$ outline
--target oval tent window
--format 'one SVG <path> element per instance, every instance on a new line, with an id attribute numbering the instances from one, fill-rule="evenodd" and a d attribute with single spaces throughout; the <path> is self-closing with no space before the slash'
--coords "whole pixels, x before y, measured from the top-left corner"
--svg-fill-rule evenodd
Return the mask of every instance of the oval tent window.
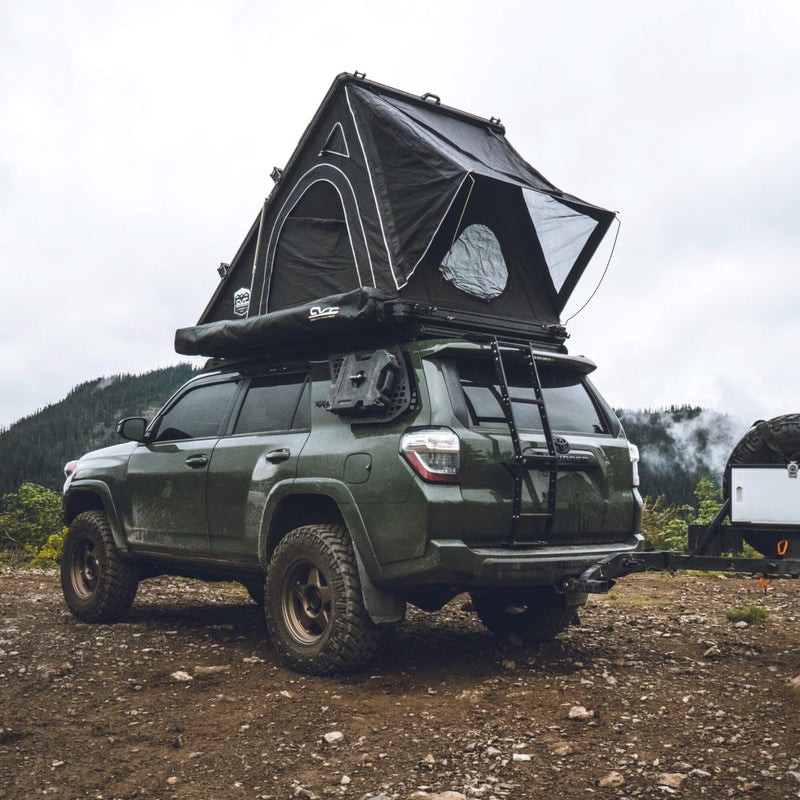
<path id="1" fill-rule="evenodd" d="M 444 278 L 460 290 L 478 299 L 491 300 L 497 298 L 504 292 L 508 281 L 508 269 L 497 238 L 487 226 L 479 224 L 471 224 L 463 230 L 442 263 L 440 269 Z"/>

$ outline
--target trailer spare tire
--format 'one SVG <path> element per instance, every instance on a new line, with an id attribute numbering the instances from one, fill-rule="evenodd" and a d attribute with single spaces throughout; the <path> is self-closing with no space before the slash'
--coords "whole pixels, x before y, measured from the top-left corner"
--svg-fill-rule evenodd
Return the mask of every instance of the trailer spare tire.
<path id="1" fill-rule="evenodd" d="M 726 499 L 731 499 L 731 467 L 740 465 L 771 464 L 780 464 L 787 465 L 792 461 L 800 461 L 800 413 L 779 416 L 765 421 L 756 421 L 733 449 L 725 469 L 723 480 L 723 491 Z M 763 555 L 769 558 L 786 557 L 800 557 L 800 531 L 795 534 L 788 534 L 786 530 L 775 530 L 755 529 L 743 527 L 742 532 L 745 541 Z M 778 545 L 782 541 L 788 541 L 788 548 L 780 553 Z"/>

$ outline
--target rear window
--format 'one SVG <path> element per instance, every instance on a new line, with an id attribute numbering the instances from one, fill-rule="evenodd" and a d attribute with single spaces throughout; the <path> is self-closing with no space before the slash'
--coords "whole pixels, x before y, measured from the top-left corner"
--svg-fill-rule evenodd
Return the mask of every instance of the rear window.
<path id="1" fill-rule="evenodd" d="M 582 374 L 559 366 L 549 365 L 538 365 L 540 380 L 551 429 L 564 432 L 595 433 L 608 433 L 608 427 L 598 410 L 585 384 Z M 492 364 L 481 361 L 465 359 L 457 362 L 458 373 L 472 423 L 478 426 L 504 428 L 508 427 L 501 405 L 499 384 Z M 506 366 L 506 375 L 512 400 L 517 426 L 522 429 L 541 430 L 542 425 L 538 407 L 518 400 L 536 399 L 530 373 L 519 365 Z"/>

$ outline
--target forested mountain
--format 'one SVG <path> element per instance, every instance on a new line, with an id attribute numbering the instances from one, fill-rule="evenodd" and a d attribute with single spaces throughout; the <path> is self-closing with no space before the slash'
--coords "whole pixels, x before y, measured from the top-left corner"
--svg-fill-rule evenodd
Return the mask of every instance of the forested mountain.
<path id="1" fill-rule="evenodd" d="M 25 482 L 31 482 L 60 491 L 65 463 L 91 450 L 121 442 L 115 429 L 117 420 L 127 416 L 143 416 L 150 418 L 174 391 L 194 374 L 192 365 L 184 364 L 139 375 L 118 375 L 88 382 L 75 387 L 64 399 L 20 420 L 0 433 L 0 495 L 16 491 Z M 667 504 L 694 503 L 693 492 L 700 478 L 708 474 L 719 484 L 728 454 L 744 432 L 742 425 L 728 416 L 712 410 L 682 406 L 656 410 L 617 409 L 629 439 L 639 446 L 641 455 L 640 471 L 642 496 L 665 496 Z"/>
<path id="2" fill-rule="evenodd" d="M 194 374 L 194 368 L 187 363 L 138 375 L 117 375 L 77 385 L 64 399 L 18 421 L 0 433 L 0 495 L 16 491 L 23 482 L 32 482 L 59 491 L 64 480 L 63 467 L 66 462 L 94 449 L 122 442 L 116 432 L 116 421 L 127 416 L 144 416 L 150 419 L 172 393 Z"/>
<path id="3" fill-rule="evenodd" d="M 664 495 L 668 504 L 695 504 L 694 490 L 700 478 L 710 476 L 720 486 L 724 468 L 731 451 L 747 428 L 741 421 L 716 411 L 688 406 L 673 406 L 665 409 L 643 410 L 615 409 L 625 428 L 628 439 L 640 448 L 640 494 L 654 498 Z"/>

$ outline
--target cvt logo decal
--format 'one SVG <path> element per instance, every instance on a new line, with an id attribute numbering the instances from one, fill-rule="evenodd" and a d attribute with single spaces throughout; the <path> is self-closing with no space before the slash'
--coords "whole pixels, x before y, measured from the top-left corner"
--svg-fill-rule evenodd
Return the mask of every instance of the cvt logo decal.
<path id="1" fill-rule="evenodd" d="M 238 316 L 246 316 L 249 310 L 250 296 L 250 291 L 247 287 L 242 287 L 234 293 L 233 306 L 234 314 Z"/>
<path id="2" fill-rule="evenodd" d="M 339 311 L 339 307 L 329 307 L 323 308 L 319 306 L 315 306 L 310 309 L 308 319 L 313 322 L 322 319 L 332 318 L 338 315 Z"/>

